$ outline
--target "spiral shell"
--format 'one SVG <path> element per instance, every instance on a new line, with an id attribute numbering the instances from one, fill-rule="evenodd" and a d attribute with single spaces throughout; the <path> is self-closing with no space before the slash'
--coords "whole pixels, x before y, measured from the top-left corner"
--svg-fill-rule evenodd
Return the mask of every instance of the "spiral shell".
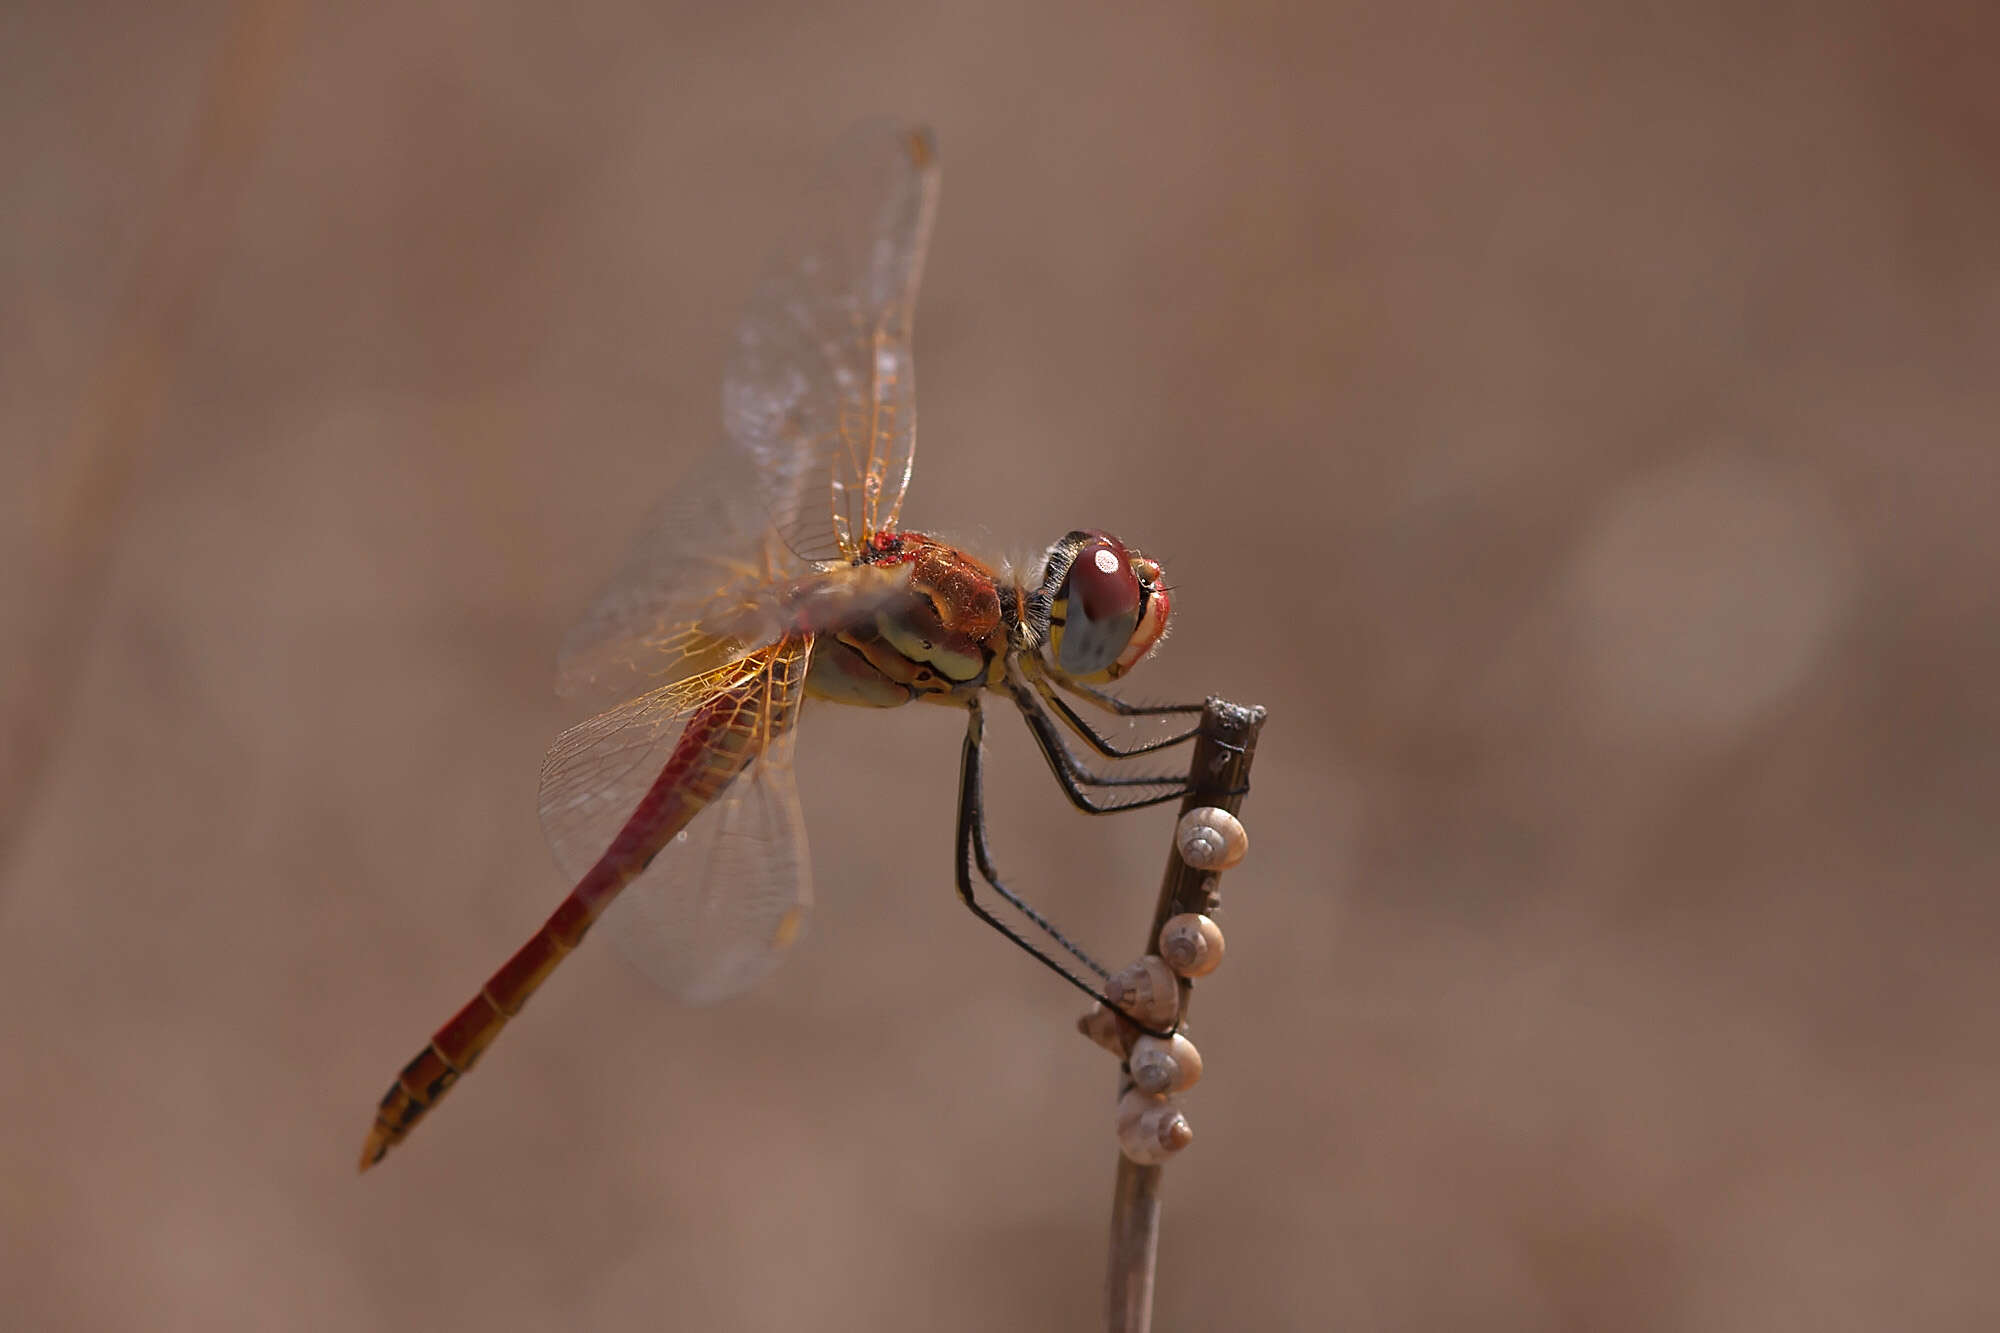
<path id="1" fill-rule="evenodd" d="M 1218 807 L 1197 807 L 1182 816 L 1176 828 L 1176 845 L 1182 858 L 1189 866 L 1206 871 L 1220 871 L 1233 867 L 1243 859 L 1248 847 L 1248 835 L 1242 824 L 1234 815 Z"/>
<path id="2" fill-rule="evenodd" d="M 1111 977 L 1105 984 L 1104 994 L 1111 1004 L 1144 1026 L 1163 1028 L 1171 1024 L 1178 1015 L 1180 998 L 1178 978 L 1159 956 L 1149 954 Z"/>
<path id="3" fill-rule="evenodd" d="M 1185 1090 L 1198 1081 L 1202 1073 L 1203 1063 L 1199 1051 L 1184 1035 L 1176 1034 L 1167 1040 L 1143 1034 L 1134 1041 L 1128 1062 L 1128 1066 L 1133 1082 L 1141 1091 L 1156 1095 L 1165 1095 Z"/>
<path id="4" fill-rule="evenodd" d="M 1224 953 L 1224 939 L 1219 925 L 1207 915 L 1185 913 L 1170 918 L 1161 929 L 1158 941 L 1160 955 L 1170 968 L 1181 976 L 1193 978 L 1207 975 L 1219 966 Z"/>
<path id="5" fill-rule="evenodd" d="M 1137 1034 L 1137 1029 L 1125 1018 L 1101 1004 L 1095 1004 L 1077 1023 L 1078 1030 L 1095 1044 L 1123 1059 Z"/>
<path id="6" fill-rule="evenodd" d="M 1162 1099 L 1135 1090 L 1125 1093 L 1118 1103 L 1116 1115 L 1117 1136 L 1121 1152 L 1131 1160 L 1142 1165 L 1158 1164 L 1187 1146 L 1193 1138 L 1191 1126 L 1179 1109 Z"/>

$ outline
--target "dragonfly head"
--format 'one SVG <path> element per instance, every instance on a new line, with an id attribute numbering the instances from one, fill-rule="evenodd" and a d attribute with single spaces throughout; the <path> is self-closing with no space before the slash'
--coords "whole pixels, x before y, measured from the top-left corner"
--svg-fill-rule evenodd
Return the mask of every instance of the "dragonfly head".
<path id="1" fill-rule="evenodd" d="M 1048 651 L 1061 671 L 1078 680 L 1116 680 L 1149 654 L 1166 634 L 1171 603 L 1158 563 L 1126 548 L 1118 539 L 1100 531 L 1072 531 L 1048 550 L 1041 589 L 1029 600 L 1048 618 Z"/>

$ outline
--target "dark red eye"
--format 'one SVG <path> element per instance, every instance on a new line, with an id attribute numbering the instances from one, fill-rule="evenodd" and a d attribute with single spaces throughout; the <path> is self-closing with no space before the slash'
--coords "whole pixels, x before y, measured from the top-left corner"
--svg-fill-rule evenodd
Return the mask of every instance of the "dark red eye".
<path id="1" fill-rule="evenodd" d="M 1142 597 L 1140 583 L 1125 547 L 1113 537 L 1098 533 L 1077 550 L 1068 578 L 1073 615 L 1080 610 L 1084 619 L 1100 625 L 1137 613 Z"/>

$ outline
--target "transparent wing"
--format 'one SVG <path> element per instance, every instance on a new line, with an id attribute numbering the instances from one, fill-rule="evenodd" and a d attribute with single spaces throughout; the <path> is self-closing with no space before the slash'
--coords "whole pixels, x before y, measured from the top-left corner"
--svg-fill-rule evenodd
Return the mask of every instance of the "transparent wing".
<path id="1" fill-rule="evenodd" d="M 791 766 L 795 730 L 775 739 L 721 799 L 699 817 L 608 909 L 603 926 L 617 951 L 642 974 L 684 1003 L 713 1003 L 752 986 L 773 970 L 803 933 L 811 909 L 810 859 Z"/>
<path id="2" fill-rule="evenodd" d="M 543 767 L 539 800 L 543 830 L 556 863 L 570 882 L 580 880 L 609 847 L 665 767 L 693 711 L 706 695 L 688 683 L 660 687 L 570 728 L 552 745 Z"/>
<path id="3" fill-rule="evenodd" d="M 770 640 L 781 626 L 775 592 L 810 569 L 786 549 L 775 533 L 752 458 L 727 446 L 711 450 L 653 511 L 620 570 L 565 638 L 558 660 L 558 691 L 566 696 L 615 697 L 653 688 L 708 670 L 748 647 Z"/>
<path id="4" fill-rule="evenodd" d="M 725 439 L 657 509 L 623 567 L 563 644 L 558 687 L 567 695 L 653 687 L 702 670 L 741 645 L 761 642 L 772 633 L 771 589 L 816 561 L 851 558 L 874 531 L 895 524 L 912 463 L 915 421 L 910 336 L 913 307 L 936 196 L 935 152 L 926 129 L 870 120 L 845 135 L 792 215 L 791 228 L 741 316 L 723 387 Z"/>
<path id="5" fill-rule="evenodd" d="M 794 218 L 793 231 L 759 284 L 740 323 L 724 386 L 724 421 L 730 438 L 765 474 L 772 517 L 794 550 L 812 558 L 852 557 L 871 534 L 896 522 L 913 459 L 915 416 L 911 334 L 916 294 L 937 194 L 938 174 L 934 144 L 928 130 L 891 121 L 869 121 L 843 137 Z"/>
<path id="6" fill-rule="evenodd" d="M 541 808 L 544 830 L 559 867 L 576 881 L 594 866 L 676 759 L 685 783 L 717 795 L 623 891 L 606 912 L 606 931 L 637 969 L 684 1002 L 709 1003 L 750 985 L 774 967 L 802 931 L 811 900 L 804 833 L 791 778 L 792 738 L 812 644 L 793 638 L 636 698 L 572 728 L 553 745 L 543 771 Z M 701 716 L 702 750 L 676 756 L 693 718 Z"/>

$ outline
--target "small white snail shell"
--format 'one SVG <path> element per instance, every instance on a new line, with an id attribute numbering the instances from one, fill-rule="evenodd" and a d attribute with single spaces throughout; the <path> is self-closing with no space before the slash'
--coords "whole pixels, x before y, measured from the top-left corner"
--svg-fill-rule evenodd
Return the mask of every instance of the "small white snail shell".
<path id="1" fill-rule="evenodd" d="M 1111 977 L 1105 984 L 1104 994 L 1110 1002 L 1129 1017 L 1144 1025 L 1159 1028 L 1171 1024 L 1179 1014 L 1179 979 L 1159 956 L 1149 954 Z"/>
<path id="2" fill-rule="evenodd" d="M 1185 977 L 1206 976 L 1220 965 L 1224 951 L 1224 939 L 1219 925 L 1207 915 L 1185 913 L 1170 918 L 1162 928 L 1158 942 L 1160 955 L 1172 970 Z"/>
<path id="3" fill-rule="evenodd" d="M 1128 1063 L 1131 1078 L 1140 1091 L 1155 1095 L 1164 1095 L 1186 1090 L 1199 1080 L 1204 1065 L 1196 1046 L 1183 1035 L 1176 1034 L 1167 1040 L 1143 1034 L 1134 1041 Z"/>
<path id="4" fill-rule="evenodd" d="M 1078 1030 L 1094 1043 L 1122 1059 L 1130 1048 L 1138 1030 L 1126 1019 L 1101 1004 L 1097 1004 L 1077 1021 Z"/>
<path id="5" fill-rule="evenodd" d="M 1143 1165 L 1158 1164 L 1187 1146 L 1192 1140 L 1192 1128 L 1180 1110 L 1164 1100 L 1134 1090 L 1126 1093 L 1119 1101 L 1116 1114 L 1117 1136 L 1121 1152 L 1132 1161 Z"/>
<path id="6" fill-rule="evenodd" d="M 1233 867 L 1243 859 L 1248 847 L 1248 835 L 1240 821 L 1227 811 L 1217 807 L 1197 807 L 1182 816 L 1176 828 L 1176 844 L 1182 858 L 1189 866 L 1206 871 L 1220 871 Z"/>

